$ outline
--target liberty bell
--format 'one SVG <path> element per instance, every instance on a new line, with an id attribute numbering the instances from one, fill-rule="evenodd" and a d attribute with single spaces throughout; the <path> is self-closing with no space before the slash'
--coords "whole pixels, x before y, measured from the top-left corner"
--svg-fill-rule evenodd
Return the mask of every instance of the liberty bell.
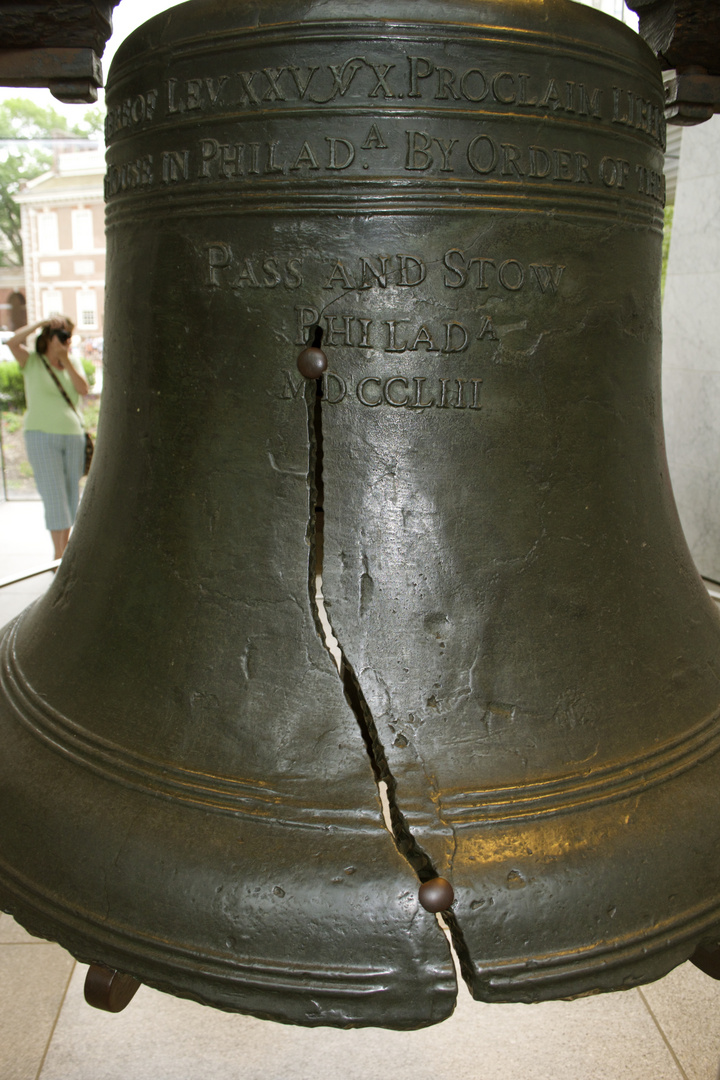
<path id="1" fill-rule="evenodd" d="M 661 423 L 659 274 L 663 215 L 663 88 L 654 55 L 627 26 L 566 0 L 332 0 L 193 0 L 148 21 L 118 51 L 108 83 L 106 372 L 100 439 L 76 529 L 52 588 L 3 632 L 0 716 L 0 903 L 31 932 L 57 941 L 79 958 L 219 1008 L 305 1025 L 421 1027 L 449 1016 L 457 988 L 449 944 L 432 909 L 443 909 L 464 979 L 483 1002 L 529 1002 L 625 988 L 656 979 L 720 936 L 720 622 L 686 550 L 669 483 Z"/>

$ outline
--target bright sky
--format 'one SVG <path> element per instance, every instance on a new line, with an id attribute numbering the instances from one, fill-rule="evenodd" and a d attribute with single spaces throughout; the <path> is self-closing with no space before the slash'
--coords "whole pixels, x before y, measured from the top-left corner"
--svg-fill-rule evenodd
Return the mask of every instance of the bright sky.
<path id="1" fill-rule="evenodd" d="M 119 45 L 134 29 L 156 14 L 176 5 L 179 0 L 121 0 L 119 6 L 115 8 L 113 15 L 113 32 L 102 58 L 103 73 L 106 79 L 112 58 Z M 51 107 L 64 114 L 73 122 L 81 121 L 89 105 L 65 105 L 53 97 L 48 90 L 25 88 L 10 88 L 0 87 L 0 101 L 12 97 L 21 97 L 31 99 L 46 107 Z M 612 13 L 619 0 L 579 0 L 589 5 L 602 8 Z M 98 106 L 105 108 L 102 91 L 99 97 Z M 633 16 L 633 25 L 637 24 Z"/>

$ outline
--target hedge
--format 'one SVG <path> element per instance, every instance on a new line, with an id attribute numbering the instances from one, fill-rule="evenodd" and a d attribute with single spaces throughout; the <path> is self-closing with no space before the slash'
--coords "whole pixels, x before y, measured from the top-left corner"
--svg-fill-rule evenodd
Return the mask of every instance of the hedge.
<path id="1" fill-rule="evenodd" d="M 14 361 L 0 362 L 0 400 L 2 407 L 16 411 L 25 411 L 26 405 L 23 375 L 18 363 Z M 82 365 L 91 390 L 95 382 L 95 367 L 89 360 L 83 359 Z"/>

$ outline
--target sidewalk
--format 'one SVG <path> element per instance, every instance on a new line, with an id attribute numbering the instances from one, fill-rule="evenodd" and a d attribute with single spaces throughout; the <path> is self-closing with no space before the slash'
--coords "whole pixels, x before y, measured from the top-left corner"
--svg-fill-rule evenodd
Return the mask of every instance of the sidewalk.
<path id="1" fill-rule="evenodd" d="M 31 501 L 0 501 L 0 580 L 49 564 L 53 559 L 53 549 L 50 535 L 45 526 L 43 506 L 39 499 Z M 50 572 L 0 589 L 0 627 L 4 625 L 46 590 L 53 578 Z"/>

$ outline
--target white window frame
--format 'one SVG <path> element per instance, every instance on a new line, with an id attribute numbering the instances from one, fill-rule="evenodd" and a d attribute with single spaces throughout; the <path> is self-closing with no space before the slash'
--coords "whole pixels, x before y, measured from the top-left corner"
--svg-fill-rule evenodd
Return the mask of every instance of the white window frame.
<path id="1" fill-rule="evenodd" d="M 94 234 L 92 210 L 87 208 L 72 209 L 71 216 L 72 242 L 74 251 L 92 251 L 94 247 Z"/>
<path id="2" fill-rule="evenodd" d="M 89 289 L 78 290 L 76 294 L 77 316 L 77 329 L 81 332 L 87 330 L 97 329 L 98 325 L 98 300 L 96 291 Z M 92 316 L 92 322 L 86 320 L 85 315 Z"/>
<path id="3" fill-rule="evenodd" d="M 45 211 L 37 214 L 38 251 L 42 254 L 57 253 L 59 250 L 59 237 L 58 216 L 56 212 L 52 211 Z"/>
<path id="4" fill-rule="evenodd" d="M 49 320 L 52 316 L 62 314 L 63 303 L 61 290 L 53 289 L 44 289 L 41 293 L 41 298 L 42 316 L 43 320 Z"/>

